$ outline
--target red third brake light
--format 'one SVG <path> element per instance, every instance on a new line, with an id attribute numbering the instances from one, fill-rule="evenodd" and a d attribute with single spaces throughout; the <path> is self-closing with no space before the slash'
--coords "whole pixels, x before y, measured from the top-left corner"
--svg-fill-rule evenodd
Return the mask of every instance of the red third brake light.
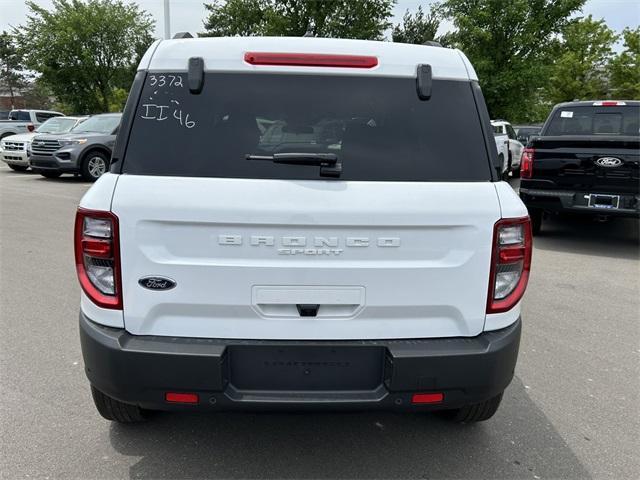
<path id="1" fill-rule="evenodd" d="M 295 66 L 329 67 L 352 68 L 372 68 L 378 65 L 378 61 L 377 57 L 371 56 L 349 55 L 318 54 L 312 53 L 291 53 L 269 52 L 246 52 L 244 55 L 245 62 L 254 65 Z"/>
<path id="2" fill-rule="evenodd" d="M 626 102 L 620 101 L 598 101 L 593 103 L 594 106 L 622 106 L 626 105 Z"/>
<path id="3" fill-rule="evenodd" d="M 506 219 L 499 220 L 494 227 L 494 232 L 487 307 L 487 313 L 498 313 L 508 311 L 518 303 L 524 294 L 528 281 L 531 263 L 532 251 L 532 244 L 531 223 L 529 217 Z"/>
<path id="4" fill-rule="evenodd" d="M 122 294 L 120 272 L 119 238 L 118 233 L 118 219 L 113 213 L 106 211 L 96 211 L 79 208 L 76 215 L 74 242 L 76 267 L 79 281 L 84 292 L 92 302 L 103 308 L 114 309 L 122 309 Z"/>
<path id="5" fill-rule="evenodd" d="M 527 147 L 523 151 L 521 159 L 520 172 L 521 179 L 522 178 L 528 179 L 532 178 L 533 170 L 533 163 L 535 152 L 534 148 Z"/>

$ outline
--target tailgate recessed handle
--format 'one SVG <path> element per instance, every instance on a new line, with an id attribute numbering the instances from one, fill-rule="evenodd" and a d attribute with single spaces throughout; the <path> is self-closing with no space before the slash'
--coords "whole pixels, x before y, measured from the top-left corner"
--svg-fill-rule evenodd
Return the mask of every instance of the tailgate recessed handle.
<path id="1" fill-rule="evenodd" d="M 301 317 L 316 317 L 319 309 L 320 304 L 296 304 L 298 312 Z"/>

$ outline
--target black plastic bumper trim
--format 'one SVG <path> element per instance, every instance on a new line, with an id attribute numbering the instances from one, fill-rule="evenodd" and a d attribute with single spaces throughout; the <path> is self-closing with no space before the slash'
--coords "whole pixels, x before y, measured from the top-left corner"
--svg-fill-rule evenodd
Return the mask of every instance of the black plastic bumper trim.
<path id="1" fill-rule="evenodd" d="M 247 409 L 386 409 L 417 410 L 439 408 L 453 408 L 486 400 L 502 392 L 512 379 L 517 357 L 521 332 L 521 319 L 508 327 L 469 338 L 464 337 L 427 339 L 352 341 L 279 341 L 210 339 L 150 336 L 134 336 L 124 330 L 102 326 L 91 321 L 80 312 L 80 335 L 86 374 L 94 386 L 113 398 L 147 408 L 165 410 L 188 409 L 216 410 Z M 241 390 L 233 386 L 229 365 L 228 347 L 261 347 L 265 346 L 290 347 L 331 347 L 339 351 L 344 347 L 379 347 L 384 349 L 383 377 L 379 386 L 367 391 L 303 391 L 299 390 L 257 391 Z M 163 394 L 168 391 L 196 392 L 200 398 L 198 406 L 166 404 Z M 431 391 L 444 392 L 445 402 L 432 406 L 411 406 L 411 393 Z"/>

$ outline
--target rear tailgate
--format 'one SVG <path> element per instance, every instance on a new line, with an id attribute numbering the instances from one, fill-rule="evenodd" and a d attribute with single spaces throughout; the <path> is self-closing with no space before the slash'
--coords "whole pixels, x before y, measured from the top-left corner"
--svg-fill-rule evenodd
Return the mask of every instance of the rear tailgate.
<path id="1" fill-rule="evenodd" d="M 120 218 L 125 329 L 134 334 L 221 338 L 284 339 L 376 339 L 474 336 L 482 332 L 485 316 L 493 226 L 500 216 L 500 208 L 492 182 L 447 183 L 345 182 L 164 177 L 121 175 L 117 185 L 111 210 Z M 138 281 L 147 276 L 168 277 L 177 283 L 174 289 L 158 291 L 144 288 Z M 302 317 L 297 305 L 320 305 L 315 317 Z"/>
<path id="2" fill-rule="evenodd" d="M 636 137 L 569 136 L 539 136 L 532 139 L 529 146 L 535 149 L 532 179 L 526 182 L 529 188 L 553 188 L 617 194 L 638 194 L 640 182 L 640 139 Z"/>

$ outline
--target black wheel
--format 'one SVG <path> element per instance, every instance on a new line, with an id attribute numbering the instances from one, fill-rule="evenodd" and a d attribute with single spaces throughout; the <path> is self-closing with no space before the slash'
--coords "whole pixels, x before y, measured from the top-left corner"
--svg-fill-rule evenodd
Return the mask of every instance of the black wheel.
<path id="1" fill-rule="evenodd" d="M 91 385 L 91 390 L 94 403 L 98 411 L 102 417 L 108 420 L 123 423 L 137 423 L 145 421 L 148 417 L 147 412 L 138 406 L 124 403 L 110 397 L 95 388 Z"/>
<path id="2" fill-rule="evenodd" d="M 61 176 L 61 172 L 51 171 L 41 171 L 40 174 L 41 175 L 46 178 L 52 179 L 57 178 Z"/>
<path id="3" fill-rule="evenodd" d="M 94 182 L 103 174 L 108 171 L 109 163 L 109 158 L 103 153 L 99 151 L 90 151 L 85 156 L 82 162 L 81 169 L 81 175 L 84 180 Z"/>
<path id="4" fill-rule="evenodd" d="M 8 164 L 8 165 L 11 169 L 15 171 L 22 172 L 26 171 L 29 167 L 27 166 L 18 165 Z"/>
<path id="5" fill-rule="evenodd" d="M 488 420 L 495 414 L 499 407 L 502 399 L 503 394 L 502 393 L 490 399 L 480 403 L 466 406 L 458 409 L 445 411 L 441 413 L 448 419 L 455 422 L 464 423 L 473 423 Z"/>
<path id="6" fill-rule="evenodd" d="M 529 210 L 529 214 L 531 221 L 532 235 L 536 235 L 540 234 L 543 217 L 543 213 L 542 210 Z"/>

